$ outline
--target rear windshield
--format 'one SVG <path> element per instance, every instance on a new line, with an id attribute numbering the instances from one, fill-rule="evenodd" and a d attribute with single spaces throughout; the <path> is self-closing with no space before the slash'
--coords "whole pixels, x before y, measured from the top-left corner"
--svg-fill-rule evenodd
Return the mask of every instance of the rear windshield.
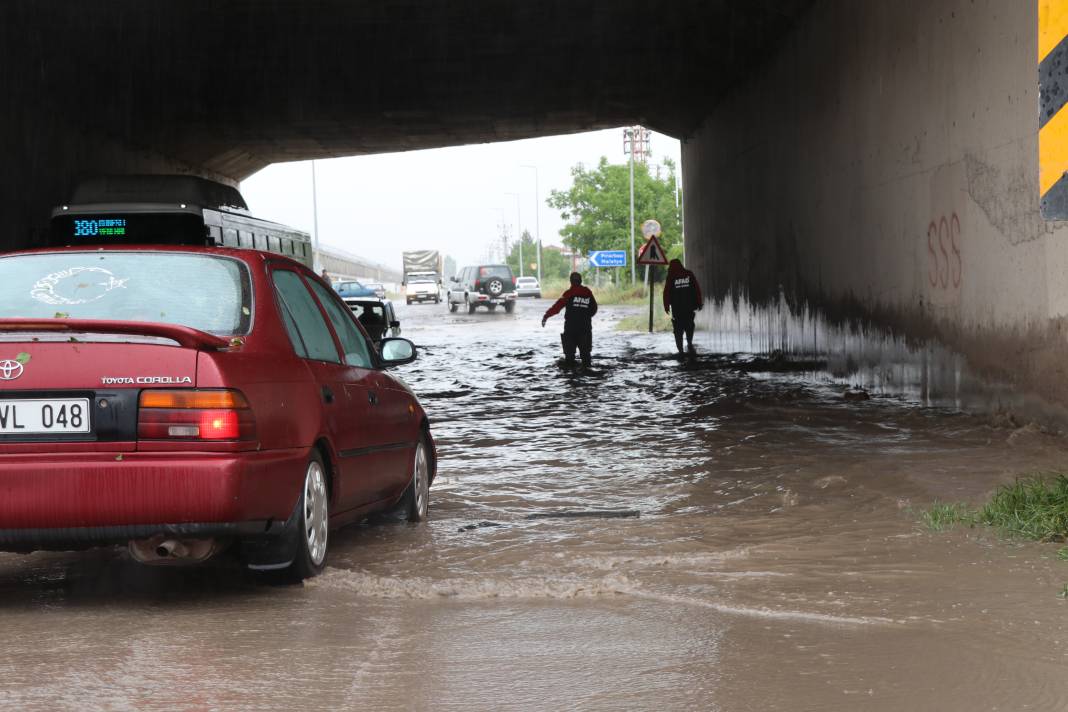
<path id="1" fill-rule="evenodd" d="M 219 335 L 242 334 L 248 332 L 251 316 L 251 291 L 247 271 L 240 261 L 211 255 L 156 252 L 107 252 L 96 251 L 19 255 L 0 258 L 0 318 L 62 318 L 137 321 L 177 324 Z"/>
<path id="2" fill-rule="evenodd" d="M 507 265 L 492 265 L 479 268 L 479 277 L 481 278 L 498 277 L 510 280 L 512 279 L 512 273 L 510 269 Z"/>

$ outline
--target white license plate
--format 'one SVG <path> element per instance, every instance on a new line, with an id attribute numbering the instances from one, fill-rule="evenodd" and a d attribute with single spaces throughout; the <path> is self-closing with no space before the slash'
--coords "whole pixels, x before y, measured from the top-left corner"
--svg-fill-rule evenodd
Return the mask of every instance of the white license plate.
<path id="1" fill-rule="evenodd" d="M 90 432 L 89 399 L 0 399 L 0 434 L 39 434 L 86 433 Z"/>

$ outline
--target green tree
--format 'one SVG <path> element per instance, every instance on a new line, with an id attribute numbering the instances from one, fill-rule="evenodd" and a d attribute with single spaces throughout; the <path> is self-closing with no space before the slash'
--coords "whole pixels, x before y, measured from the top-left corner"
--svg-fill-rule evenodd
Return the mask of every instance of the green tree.
<path id="1" fill-rule="evenodd" d="M 561 211 L 561 215 L 567 223 L 560 233 L 565 245 L 583 254 L 596 250 L 631 250 L 629 164 L 610 164 L 603 156 L 595 169 L 588 169 L 581 163 L 572 168 L 573 185 L 566 191 L 552 190 L 547 201 L 548 205 Z M 664 159 L 662 176 L 651 173 L 648 165 L 639 162 L 634 164 L 634 190 L 636 247 L 645 242 L 640 231 L 641 223 L 649 219 L 659 220 L 663 231 L 660 242 L 670 258 L 681 254 L 681 222 L 675 199 L 676 187 L 676 166 L 670 159 Z"/>
<path id="2" fill-rule="evenodd" d="M 566 278 L 571 270 L 571 261 L 556 250 L 543 246 L 542 253 L 542 280 Z M 530 267 L 537 262 L 537 243 L 527 230 L 524 230 L 521 237 L 523 261 L 524 265 L 522 273 L 531 276 L 537 276 L 536 268 Z M 516 276 L 520 276 L 519 260 L 520 242 L 514 242 L 506 261 Z"/>

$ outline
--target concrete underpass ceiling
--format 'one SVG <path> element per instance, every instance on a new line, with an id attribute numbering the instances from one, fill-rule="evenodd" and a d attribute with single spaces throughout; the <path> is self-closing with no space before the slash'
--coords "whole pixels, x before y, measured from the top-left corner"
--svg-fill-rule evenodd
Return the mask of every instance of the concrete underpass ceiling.
<path id="1" fill-rule="evenodd" d="M 0 25 L 0 72 L 12 106 L 64 122 L 73 130 L 173 158 L 199 170 L 238 180 L 273 162 L 416 149 L 567 133 L 639 122 L 680 138 L 694 130 L 722 95 L 773 49 L 812 0 L 363 0 L 220 0 L 210 3 L 146 2 L 142 0 L 16 0 L 4 3 Z"/>

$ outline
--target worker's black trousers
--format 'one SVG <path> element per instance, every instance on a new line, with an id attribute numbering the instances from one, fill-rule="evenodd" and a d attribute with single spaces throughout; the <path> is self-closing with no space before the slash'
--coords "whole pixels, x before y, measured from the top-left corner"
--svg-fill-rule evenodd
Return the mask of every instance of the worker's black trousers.
<path id="1" fill-rule="evenodd" d="M 568 332 L 566 331 L 561 334 L 561 340 L 565 357 L 566 364 L 574 364 L 576 348 L 580 353 L 582 364 L 588 367 L 591 363 L 592 337 L 592 332 Z"/>
<path id="2" fill-rule="evenodd" d="M 695 331 L 694 312 L 677 312 L 673 310 L 673 317 L 672 322 L 675 341 L 679 352 L 683 352 L 683 334 L 685 333 L 688 348 L 692 348 L 694 329 Z"/>

